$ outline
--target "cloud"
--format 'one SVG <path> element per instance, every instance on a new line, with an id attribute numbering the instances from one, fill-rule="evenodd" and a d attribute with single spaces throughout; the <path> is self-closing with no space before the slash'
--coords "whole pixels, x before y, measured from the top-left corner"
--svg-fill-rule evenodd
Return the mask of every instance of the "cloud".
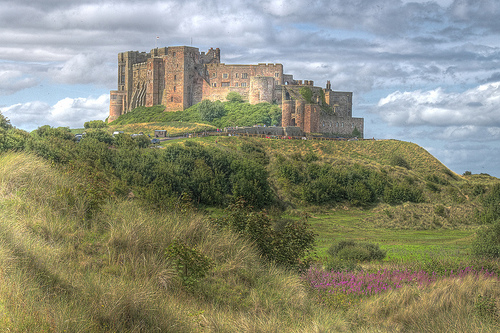
<path id="1" fill-rule="evenodd" d="M 57 102 L 56 104 L 52 105 L 39 101 L 15 104 L 7 107 L 0 108 L 0 112 L 5 116 L 10 119 L 12 125 L 25 130 L 30 131 L 44 125 L 49 125 L 53 127 L 59 127 L 82 128 L 85 121 L 93 120 L 102 120 L 106 119 L 109 113 L 109 95 L 105 94 L 95 98 L 66 98 Z"/>
<path id="2" fill-rule="evenodd" d="M 38 84 L 38 80 L 28 75 L 25 75 L 21 70 L 5 68 L 4 66 L 0 66 L 0 95 L 9 95 L 21 90 L 33 87 Z"/>
<path id="3" fill-rule="evenodd" d="M 76 84 L 90 84 L 90 83 L 110 86 L 116 81 L 116 77 L 115 73 L 116 69 L 116 64 L 111 64 L 109 60 L 96 53 L 92 53 L 88 54 L 78 54 L 71 58 L 60 66 L 50 68 L 48 71 L 48 76 L 57 83 Z"/>
<path id="4" fill-rule="evenodd" d="M 376 111 L 385 122 L 392 126 L 427 126 L 448 127 L 442 134 L 451 139 L 455 137 L 464 137 L 471 134 L 477 134 L 487 138 L 498 132 L 494 129 L 500 128 L 500 82 L 493 82 L 470 89 L 460 93 L 449 93 L 440 88 L 427 91 L 395 92 L 379 100 Z"/>

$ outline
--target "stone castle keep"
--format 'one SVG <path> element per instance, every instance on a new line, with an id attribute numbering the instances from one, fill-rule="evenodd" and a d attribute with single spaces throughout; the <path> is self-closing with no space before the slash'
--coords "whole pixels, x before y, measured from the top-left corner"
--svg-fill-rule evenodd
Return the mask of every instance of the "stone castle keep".
<path id="1" fill-rule="evenodd" d="M 156 48 L 149 53 L 132 51 L 118 53 L 118 89 L 110 92 L 110 111 L 108 122 L 113 121 L 123 114 L 139 106 L 165 105 L 165 111 L 177 111 L 186 109 L 206 99 L 225 101 L 228 92 L 237 92 L 252 105 L 263 102 L 276 103 L 282 105 L 282 127 L 299 127 L 304 133 L 326 133 L 351 136 L 355 130 L 359 137 L 363 137 L 364 123 L 363 118 L 352 118 L 352 92 L 333 91 L 329 80 L 325 88 L 315 87 L 313 81 L 294 80 L 292 75 L 284 74 L 282 64 L 232 65 L 220 63 L 220 49 L 211 49 L 206 52 L 199 52 L 198 48 L 183 46 Z"/>

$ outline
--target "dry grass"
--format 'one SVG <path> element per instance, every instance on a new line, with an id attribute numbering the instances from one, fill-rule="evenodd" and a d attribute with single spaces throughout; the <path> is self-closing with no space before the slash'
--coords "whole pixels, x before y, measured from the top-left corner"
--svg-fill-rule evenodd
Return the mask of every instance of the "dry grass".
<path id="1" fill-rule="evenodd" d="M 380 295 L 361 303 L 357 308 L 350 311 L 349 315 L 353 321 L 362 327 L 377 327 L 389 332 L 498 332 L 500 328 L 499 324 L 500 315 L 498 311 L 500 304 L 500 290 L 498 280 L 471 276 L 460 279 L 442 279 L 424 288 L 417 286 L 408 286 Z M 486 296 L 496 304 L 496 308 L 491 313 L 478 312 L 478 301 L 482 296 Z"/>
<path id="2" fill-rule="evenodd" d="M 409 287 L 368 299 L 346 313 L 319 305 L 297 275 L 263 263 L 250 243 L 229 232 L 214 232 L 206 222 L 205 217 L 195 212 L 184 214 L 173 212 L 160 214 L 146 209 L 133 200 L 105 202 L 89 223 L 85 219 L 86 196 L 78 188 L 79 179 L 59 171 L 42 160 L 24 154 L 5 153 L 0 156 L 0 329 L 13 332 L 260 332 L 425 332 L 498 332 L 497 312 L 477 312 L 480 296 L 494 301 L 498 310 L 500 290 L 494 281 L 485 279 L 442 280 L 424 289 Z M 179 274 L 165 256 L 165 250 L 175 238 L 213 260 L 214 265 L 205 277 L 189 288 L 179 279 Z"/>

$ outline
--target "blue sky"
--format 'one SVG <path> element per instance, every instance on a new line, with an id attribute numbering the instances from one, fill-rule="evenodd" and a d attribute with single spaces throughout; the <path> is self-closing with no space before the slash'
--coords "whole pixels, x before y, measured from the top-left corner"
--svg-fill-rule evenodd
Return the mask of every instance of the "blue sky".
<path id="1" fill-rule="evenodd" d="M 45 125 L 82 128 L 84 121 L 107 118 L 110 90 L 116 89 L 117 53 L 130 50 L 149 51 L 156 46 L 192 45 L 205 52 L 211 47 L 221 48 L 221 62 L 233 64 L 282 63 L 287 74 L 293 74 L 296 79 L 311 80 L 323 88 L 329 79 L 334 90 L 353 91 L 353 116 L 365 117 L 365 138 L 394 139 L 415 142 L 426 149 L 452 170 L 460 174 L 466 171 L 500 176 L 500 3 L 495 0 L 438 0 L 434 1 L 362 0 L 349 1 L 331 0 L 235 0 L 230 2 L 177 0 L 170 1 L 52 0 L 2 0 L 0 14 L 0 110 L 16 127 L 29 130 Z"/>

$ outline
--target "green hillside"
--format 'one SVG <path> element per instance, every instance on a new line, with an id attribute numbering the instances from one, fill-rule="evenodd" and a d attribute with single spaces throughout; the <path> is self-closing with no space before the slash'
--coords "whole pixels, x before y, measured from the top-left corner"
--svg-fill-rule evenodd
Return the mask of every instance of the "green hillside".
<path id="1" fill-rule="evenodd" d="M 110 134 L 110 129 L 88 129 L 85 137 L 78 143 L 69 129 L 44 126 L 30 133 L 0 126 L 0 331 L 23 332 L 467 332 L 496 332 L 500 330 L 499 247 L 496 237 L 500 232 L 500 181 L 486 175 L 457 175 L 416 144 L 391 140 L 327 141 L 216 136 L 163 141 L 160 146 L 151 146 L 147 138 Z"/>

